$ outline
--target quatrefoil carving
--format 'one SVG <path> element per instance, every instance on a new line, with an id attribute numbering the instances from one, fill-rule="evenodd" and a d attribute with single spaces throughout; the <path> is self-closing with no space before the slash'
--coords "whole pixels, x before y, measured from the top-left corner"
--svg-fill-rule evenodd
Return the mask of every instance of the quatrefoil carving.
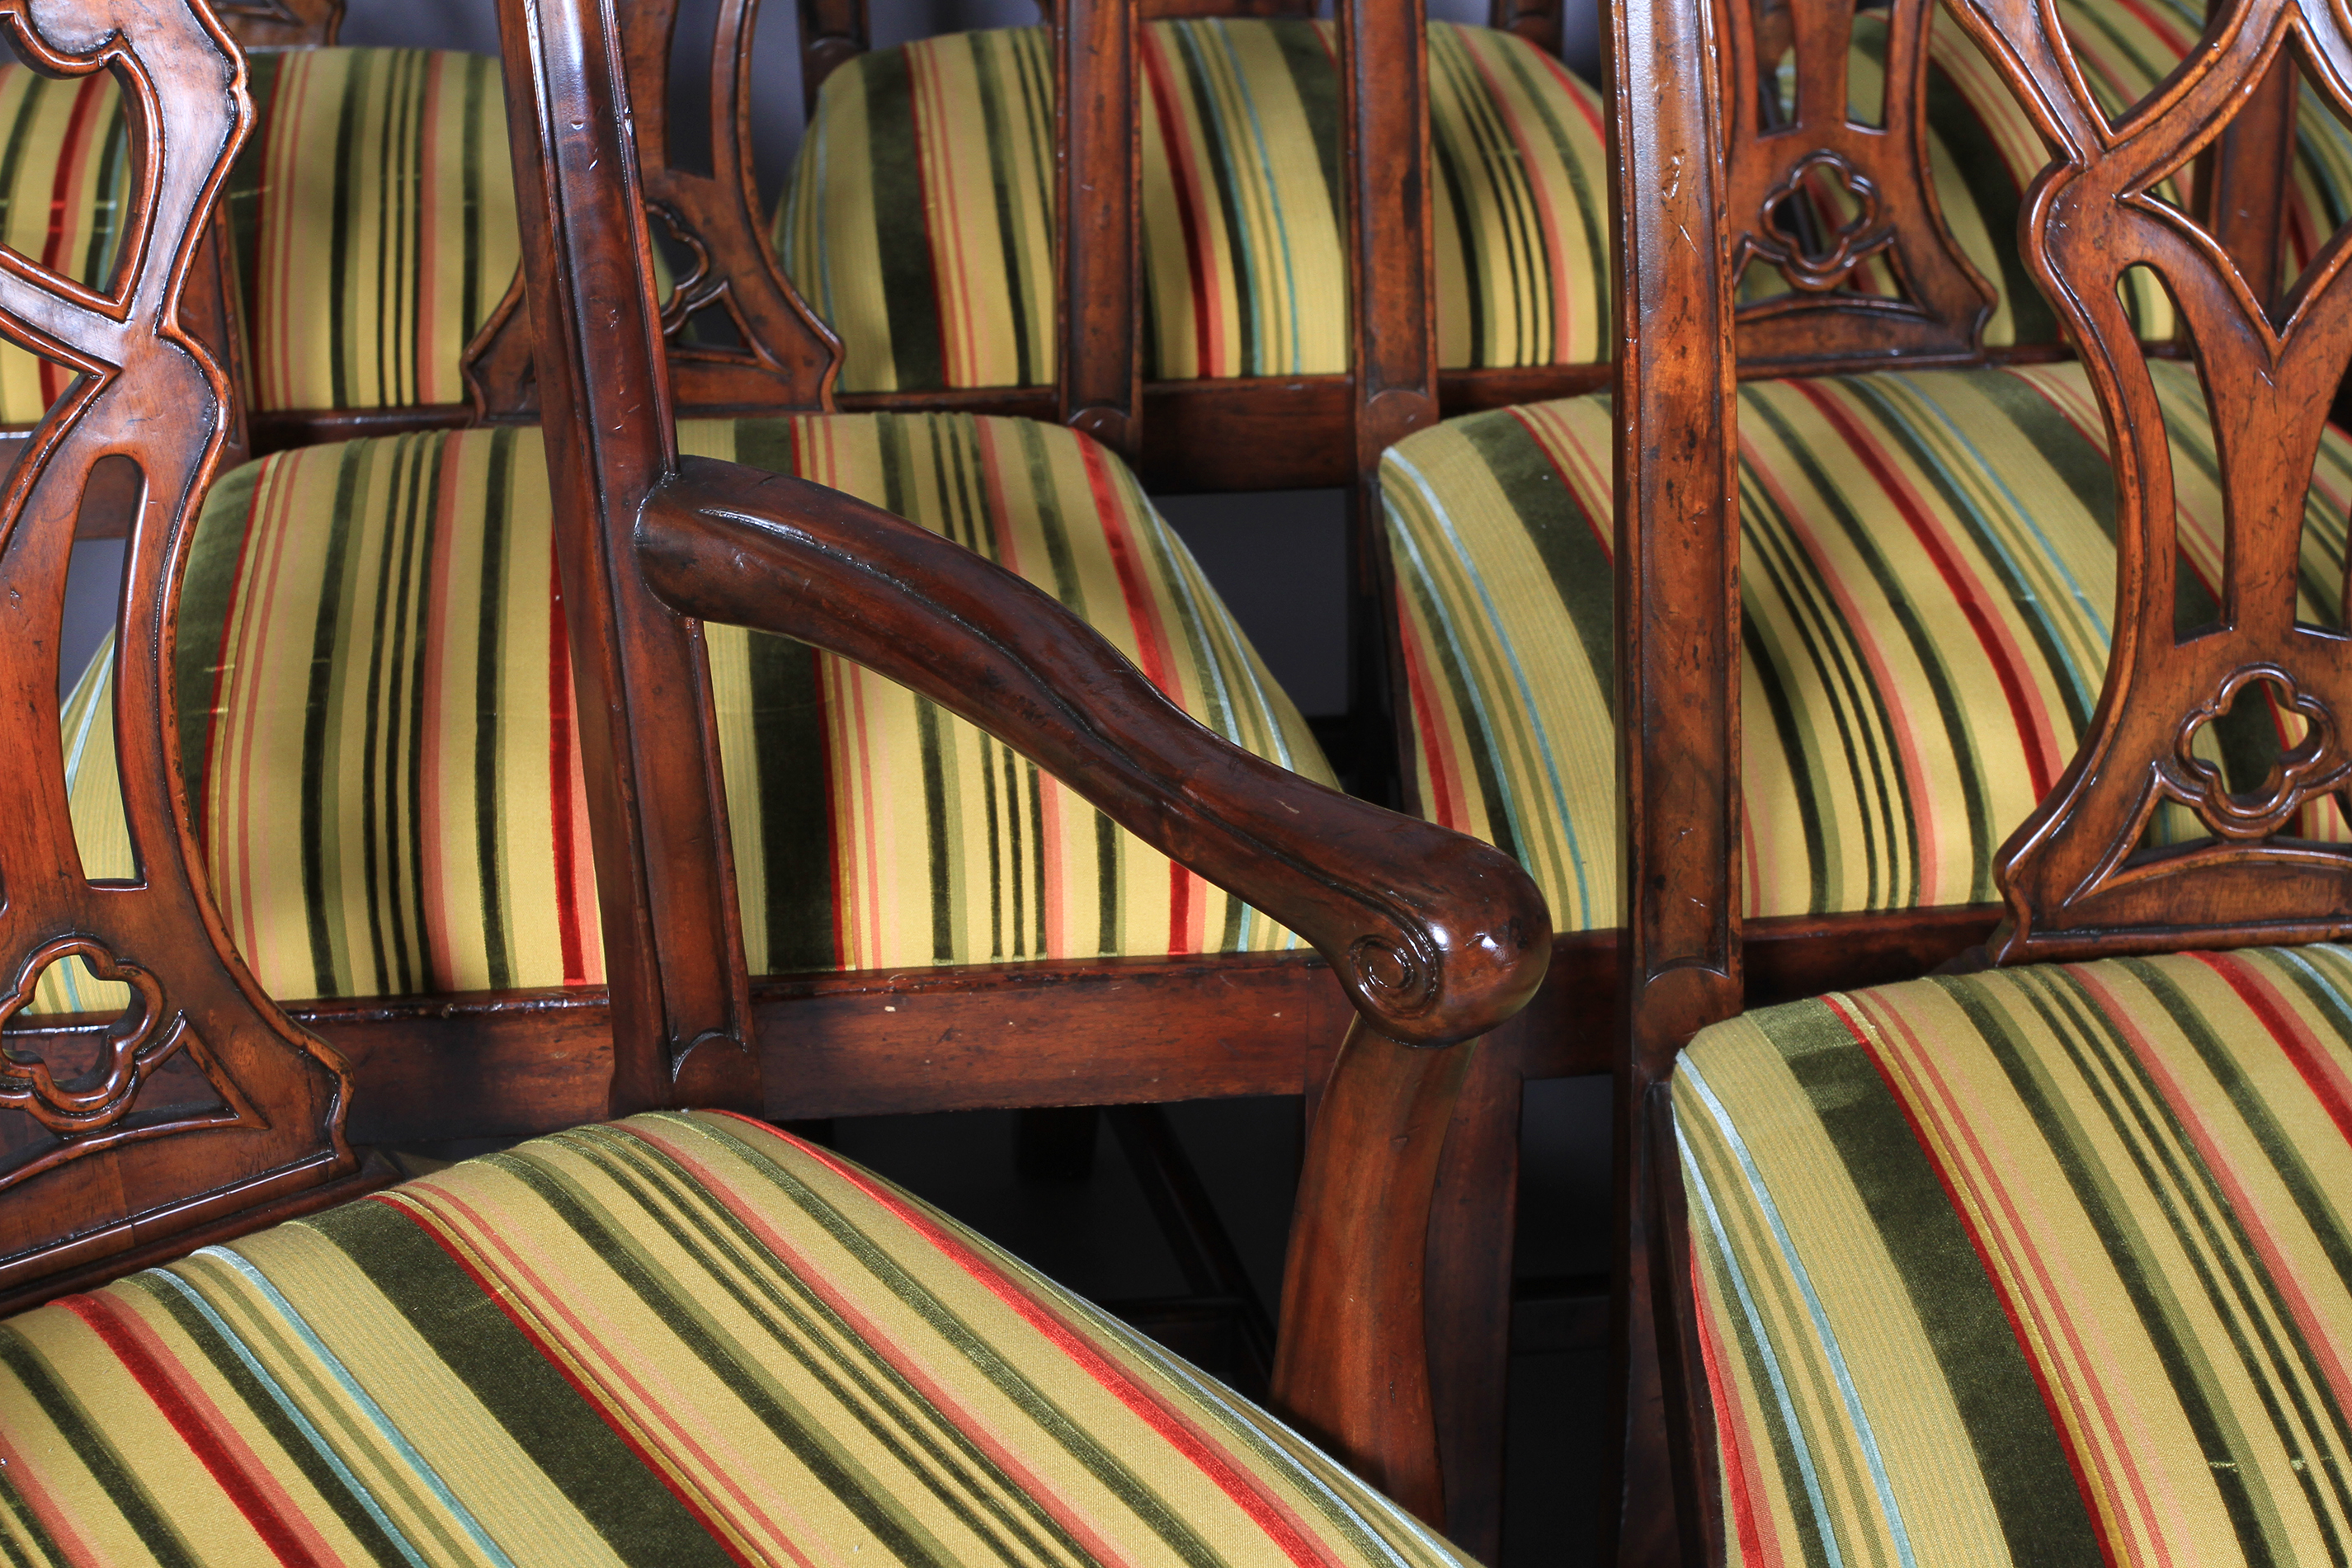
<path id="1" fill-rule="evenodd" d="M 89 1071 L 60 1081 L 44 1058 L 0 1047 L 0 1106 L 20 1108 L 61 1139 L 100 1131 L 117 1122 L 129 1112 L 143 1077 L 171 1053 L 184 1033 L 178 1015 L 166 1011 L 162 984 L 145 968 L 119 959 L 101 943 L 87 936 L 66 936 L 45 944 L 24 961 L 11 992 L 0 999 L 0 1027 L 30 1004 L 40 975 L 53 964 L 81 957 L 98 979 L 127 985 L 133 994 L 130 1005 L 101 1039 L 99 1060 Z"/>
<path id="2" fill-rule="evenodd" d="M 1757 226 L 1742 238 L 1745 254 L 1778 267 L 1794 288 L 1806 293 L 1824 293 L 1838 287 L 1857 265 L 1894 243 L 1894 228 L 1881 220 L 1881 199 L 1874 183 L 1838 152 L 1819 149 L 1801 159 L 1765 198 Z M 1817 199 L 1809 186 L 1818 189 L 1822 181 L 1843 186 L 1853 207 L 1853 215 L 1832 235 L 1810 242 L 1802 238 L 1806 213 L 1816 220 L 1829 214 L 1831 204 Z"/>
<path id="3" fill-rule="evenodd" d="M 2290 674 L 2273 664 L 2242 667 L 2225 679 L 2216 693 L 2184 716 L 2163 772 L 2168 793 L 2189 806 L 2217 836 L 2239 841 L 2263 838 L 2278 832 L 2306 800 L 2343 785 L 2352 768 L 2338 742 L 2336 723 L 2326 702 L 2303 689 Z M 2230 711 L 2239 695 L 2257 682 L 2272 688 L 2282 711 L 2298 715 L 2305 723 L 2305 734 L 2276 760 L 2260 788 L 2248 793 L 2231 792 L 2218 765 L 2192 754 L 2196 737 L 2205 726 Z"/>

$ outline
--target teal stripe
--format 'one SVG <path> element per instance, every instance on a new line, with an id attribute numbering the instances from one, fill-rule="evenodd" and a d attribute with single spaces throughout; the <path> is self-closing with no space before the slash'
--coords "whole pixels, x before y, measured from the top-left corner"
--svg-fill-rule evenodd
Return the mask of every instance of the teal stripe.
<path id="1" fill-rule="evenodd" d="M 385 1441 L 454 1517 L 483 1553 L 503 1568 L 516 1568 L 511 1559 L 497 1545 L 435 1470 L 336 1355 L 323 1343 L 298 1310 L 261 1271 L 238 1254 L 222 1246 L 202 1248 L 194 1255 L 216 1260 L 236 1271 L 268 1301 L 288 1328 L 320 1363 Z"/>

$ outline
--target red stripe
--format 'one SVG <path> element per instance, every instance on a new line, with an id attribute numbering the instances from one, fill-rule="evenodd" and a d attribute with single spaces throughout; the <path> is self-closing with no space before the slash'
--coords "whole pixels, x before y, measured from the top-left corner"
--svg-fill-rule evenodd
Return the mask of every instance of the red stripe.
<path id="1" fill-rule="evenodd" d="M 555 908 L 565 984 L 583 984 L 586 977 L 582 925 L 573 895 L 577 873 L 572 800 L 573 690 L 569 663 L 568 636 L 560 573 L 551 548 L 550 749 L 551 832 L 555 860 Z"/>
<path id="2" fill-rule="evenodd" d="M 299 1540 L 293 1527 L 270 1506 L 252 1479 L 245 1474 L 210 1425 L 187 1399 L 166 1371 L 114 1316 L 120 1308 L 100 1297 L 75 1294 L 58 1301 L 95 1333 L 121 1362 L 281 1564 L 328 1567 Z"/>
<path id="3" fill-rule="evenodd" d="M 800 1144 L 803 1153 L 821 1163 L 916 1232 L 972 1280 L 992 1294 L 1207 1477 L 1276 1544 L 1290 1562 L 1305 1567 L 1333 1563 L 1298 1527 L 1286 1508 L 1202 1437 L 1191 1424 L 1101 1353 L 1090 1341 L 1074 1332 L 957 1239 L 857 1168 L 822 1148 Z M 774 1130 L 740 1113 L 715 1111 L 701 1114 L 731 1117 L 773 1137 Z"/>
<path id="4" fill-rule="evenodd" d="M 695 1499 L 683 1490 L 615 1417 L 597 1393 L 579 1378 L 532 1323 L 516 1311 L 507 1290 L 488 1277 L 434 1224 L 428 1224 L 398 1193 L 378 1193 L 361 1200 L 380 1203 L 399 1214 L 434 1242 L 544 1360 L 600 1418 L 629 1451 L 668 1490 L 732 1561 L 752 1568 L 751 1563 L 720 1530 Z"/>
<path id="5" fill-rule="evenodd" d="M 1689 1252 L 1690 1277 L 1698 1322 L 1697 1337 L 1703 1369 L 1717 1416 L 1716 1440 L 1725 1490 L 1730 1500 L 1739 1563 L 1776 1565 L 1781 1561 L 1776 1539 L 1768 1556 L 1755 1502 L 1752 1443 L 1747 1423 L 1726 1416 L 1744 1406 L 1722 1364 L 1725 1354 L 1719 1343 L 1719 1325 L 1695 1246 Z"/>
<path id="6" fill-rule="evenodd" d="M 1846 1009 L 1844 997 L 1833 996 L 1822 1000 L 1844 1025 L 1884 1083 L 1908 1126 L 1914 1141 L 1942 1187 L 1948 1205 L 1978 1258 L 2044 1405 L 2107 1565 L 2116 1564 L 2119 1558 L 2074 1438 L 2040 1360 L 2030 1352 L 2030 1341 L 2008 1285 L 1957 1186 L 1893 1071 L 1882 1058 L 1873 1036 Z"/>
<path id="7" fill-rule="evenodd" d="M 1874 446 L 1846 413 L 1812 381 L 1798 380 L 1785 383 L 1798 391 L 1834 428 L 1896 508 L 1934 564 L 1978 637 L 1982 651 L 1999 680 L 2018 732 L 2033 793 L 2038 799 L 2050 791 L 2052 768 L 2034 732 L 2031 703 L 2016 668 L 2000 653 L 2003 643 L 1980 600 L 1979 584 L 1952 558 L 1926 514 L 1918 507 L 1908 489 L 1879 455 Z"/>
<path id="8" fill-rule="evenodd" d="M 2325 1054 L 2310 1033 L 2286 1016 L 2269 994 L 2254 983 L 2240 957 L 2228 954 L 2195 952 L 2189 955 L 2218 974 L 2252 1011 L 2301 1076 L 2348 1145 L 2352 1145 L 2352 1097 L 2347 1097 L 2340 1069 Z"/>
<path id="9" fill-rule="evenodd" d="M 84 78 L 77 91 L 53 178 L 48 225 L 41 257 L 43 266 L 60 276 L 69 276 L 61 256 L 68 226 L 68 214 L 77 186 L 83 145 L 89 133 L 89 120 L 102 98 L 111 98 L 116 87 L 108 74 L 97 73 Z M 45 406 L 56 402 L 72 371 L 45 357 L 38 358 L 40 389 Z M 95 279 L 92 286 L 104 290 L 110 279 Z"/>
<path id="10" fill-rule="evenodd" d="M 1160 124 L 1163 144 L 1171 164 L 1171 180 L 1194 307 L 1192 313 L 1197 377 L 1213 377 L 1223 372 L 1213 361 L 1212 313 L 1215 304 L 1209 291 L 1202 219 L 1198 210 L 1198 194 L 1202 182 L 1181 118 L 1175 111 L 1176 93 L 1160 45 L 1160 28 L 1145 29 L 1141 54 L 1154 112 Z"/>

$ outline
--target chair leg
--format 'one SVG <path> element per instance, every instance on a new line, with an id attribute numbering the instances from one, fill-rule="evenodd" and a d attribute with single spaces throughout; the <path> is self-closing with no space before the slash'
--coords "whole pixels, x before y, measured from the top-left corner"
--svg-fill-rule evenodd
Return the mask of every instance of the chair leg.
<path id="1" fill-rule="evenodd" d="M 1461 1549 L 1486 1564 L 1499 1561 L 1504 1494 L 1506 1424 L 1522 1090 L 1521 1022 L 1515 1020 L 1482 1041 L 1456 1105 L 1442 1159 L 1431 1217 L 1425 1312 L 1431 1359 L 1432 1391 L 1446 1500 L 1447 1536 Z"/>

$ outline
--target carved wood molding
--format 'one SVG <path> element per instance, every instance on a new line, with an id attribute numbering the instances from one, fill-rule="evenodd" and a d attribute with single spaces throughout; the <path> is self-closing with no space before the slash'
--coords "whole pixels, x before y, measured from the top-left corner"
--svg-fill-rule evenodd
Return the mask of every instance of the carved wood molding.
<path id="1" fill-rule="evenodd" d="M 2327 0 L 2241 0 L 2152 97 L 2112 121 L 2088 95 L 2055 16 L 2038 0 L 1965 0 L 1958 14 L 2059 152 L 2028 197 L 2024 256 L 2077 344 L 2108 424 L 2116 487 L 2118 569 L 2115 641 L 2103 695 L 2082 747 L 2053 791 L 2004 847 L 1998 865 L 2011 918 L 1994 947 L 2003 960 L 2116 949 L 2314 937 L 2352 931 L 2352 859 L 2339 849 L 2279 837 L 2299 807 L 2347 782 L 2339 716 L 2352 712 L 2352 637 L 2296 621 L 2295 580 L 2305 495 L 2328 407 L 2352 358 L 2352 287 L 2342 277 L 2352 234 L 2338 232 L 2272 312 L 2260 256 L 2245 270 L 2210 228 L 2148 193 L 2221 141 L 2239 115 L 2263 112 L 2263 91 L 2293 88 L 2293 73 L 2272 68 L 2298 58 L 2339 114 L 2352 108 L 2352 36 Z M 2148 365 L 2116 293 L 2116 279 L 2135 263 L 2154 267 L 2173 294 L 2195 346 L 2216 434 L 2228 533 L 2220 622 L 2177 632 L 2172 457 Z M 2260 685 L 2307 727 L 2259 787 L 2235 795 L 2190 748 L 2198 729 Z M 2213 832 L 2210 841 L 2147 848 L 2143 831 L 2165 801 L 2187 805 Z"/>
<path id="2" fill-rule="evenodd" d="M 1790 286 L 1787 294 L 1741 304 L 1737 316 L 1741 364 L 1800 374 L 1813 362 L 1843 357 L 1972 359 L 1997 297 L 1964 258 L 1943 223 L 1928 172 L 1924 87 L 1933 0 L 1895 0 L 1881 13 L 1886 31 L 1883 125 L 1853 118 L 1849 78 L 1855 10 L 1850 0 L 1724 0 L 1728 49 L 1724 205 L 1732 227 L 1732 268 L 1776 267 Z M 1841 225 L 1835 204 L 1808 198 L 1806 176 L 1828 174 L 1843 185 L 1854 214 Z M 1892 276 L 1900 294 L 1862 292 L 1850 286 L 1856 267 L 1874 260 Z M 1783 59 L 1792 67 L 1793 99 L 1784 104 L 1780 84 Z"/>
<path id="3" fill-rule="evenodd" d="M 215 11 L 238 44 L 247 50 L 300 48 L 330 46 L 335 44 L 345 12 L 344 0 L 222 0 Z"/>
<path id="4" fill-rule="evenodd" d="M 129 984 L 133 1000 L 81 1071 L 0 1048 L 0 1109 L 38 1124 L 0 1171 L 11 1214 L 0 1253 L 0 1292 L 56 1267 L 80 1265 L 238 1206 L 323 1182 L 354 1167 L 341 1132 L 349 1083 L 341 1058 L 276 1009 L 240 962 L 207 895 L 180 784 L 170 667 L 178 577 L 197 507 L 236 424 L 232 383 L 188 319 L 205 310 L 192 280 L 214 256 L 203 231 L 253 117 L 243 57 L 203 0 L 0 0 L 0 25 L 21 58 L 52 77 L 114 74 L 131 129 L 133 175 L 117 275 L 91 287 L 58 275 L 16 251 L 0 246 L 0 334 L 82 372 L 26 441 L 0 493 L 0 733 L 13 759 L 10 810 L 0 817 L 0 972 L 9 977 L 0 1023 L 20 1012 L 47 967 L 88 960 L 99 977 Z M 93 883 L 86 876 L 68 805 L 56 692 L 58 632 L 75 524 L 86 493 L 130 498 L 131 540 L 118 641 L 115 719 L 124 811 L 140 873 L 129 882 Z M 150 1081 L 174 1056 L 210 1086 L 211 1105 L 155 1104 Z M 71 1187 L 43 1177 L 74 1165 Z"/>

